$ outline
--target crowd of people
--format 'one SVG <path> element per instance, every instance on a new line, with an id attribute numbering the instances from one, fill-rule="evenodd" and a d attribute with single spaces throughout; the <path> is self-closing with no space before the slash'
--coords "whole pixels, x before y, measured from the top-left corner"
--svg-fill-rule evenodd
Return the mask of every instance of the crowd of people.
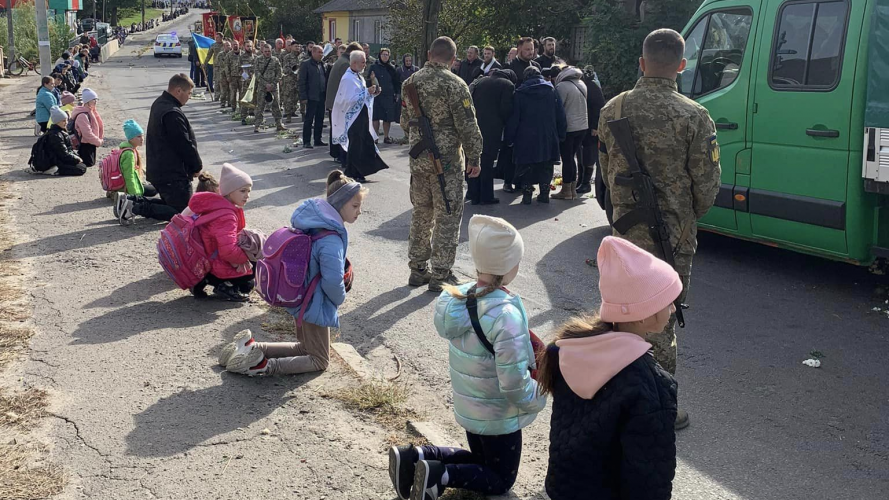
<path id="1" fill-rule="evenodd" d="M 344 168 L 329 172 L 324 196 L 303 201 L 294 211 L 288 225 L 313 240 L 304 283 L 311 291 L 303 306 L 287 309 L 294 317 L 297 342 L 259 343 L 247 329 L 222 349 L 218 362 L 229 371 L 254 377 L 324 371 L 329 363 L 330 328 L 339 327 L 338 309 L 353 286 L 346 225 L 358 221 L 367 191 L 362 178 L 387 167 L 376 146 L 379 125 L 399 120 L 413 152 L 410 159 L 412 216 L 408 246 L 409 285 L 439 293 L 432 324 L 447 342 L 456 419 L 466 431 L 468 450 L 431 444 L 394 446 L 389 451 L 389 475 L 399 499 L 437 500 L 446 488 L 462 488 L 486 494 L 503 494 L 515 483 L 521 459 L 522 429 L 534 421 L 550 396 L 553 402 L 546 490 L 553 500 L 581 498 L 670 499 L 676 464 L 675 431 L 688 425 L 688 415 L 677 402 L 675 312 L 688 291 L 697 222 L 712 206 L 719 184 L 719 157 L 714 124 L 704 108 L 676 92 L 675 74 L 684 66 L 684 39 L 673 30 L 656 30 L 645 39 L 640 65 L 643 75 L 634 89 L 605 104 L 595 72 L 565 64 L 555 55 L 555 40 L 545 39 L 535 59 L 536 41 L 521 37 L 503 66 L 493 58 L 493 49 L 468 48 L 465 61 L 456 61 L 456 44 L 446 36 L 434 40 L 423 68 L 414 68 L 408 55 L 396 69 L 386 48 L 372 58 L 360 43 L 337 44 L 328 61 L 320 44 L 309 44 L 305 53 L 295 41 L 259 45 L 260 56 L 220 36 L 211 50 L 217 70 L 217 98 L 224 110 L 255 115 L 254 131 L 260 132 L 266 107 L 280 129 L 298 110 L 303 116 L 303 146 L 331 146 L 330 153 Z M 217 180 L 203 164 L 192 128 L 183 109 L 196 85 L 186 74 L 176 74 L 152 105 L 147 129 L 128 119 L 118 153 L 125 186 L 110 195 L 118 222 L 129 226 L 137 215 L 198 228 L 204 253 L 214 256 L 209 271 L 189 292 L 203 300 L 209 285 L 218 298 L 242 303 L 256 284 L 255 264 L 261 257 L 262 235 L 248 228 L 244 210 L 254 184 L 248 173 L 225 163 Z M 453 274 L 463 210 L 465 179 L 471 203 L 495 203 L 492 178 L 501 169 L 506 190 L 522 190 L 522 204 L 531 204 L 537 185 L 539 202 L 548 203 L 555 162 L 563 164 L 562 190 L 551 198 L 570 200 L 591 189 L 592 166 L 599 163 L 600 196 L 616 221 L 626 216 L 637 221 L 603 240 L 596 254 L 602 303 L 597 314 L 570 319 L 546 345 L 531 333 L 521 298 L 506 288 L 518 274 L 526 245 L 517 229 L 504 219 L 475 214 L 468 223 L 469 249 L 478 276 L 467 284 Z M 68 113 L 55 101 L 54 81 L 45 81 L 38 93 L 38 121 L 48 115 L 55 173 L 73 162 L 79 172 L 94 163 L 104 132 L 95 91 L 83 89 L 82 104 Z M 635 188 L 617 178 L 635 175 L 606 124 L 626 118 L 637 133 L 638 154 L 660 196 L 676 266 L 667 263 L 648 233 Z M 242 97 L 251 78 L 260 97 L 254 102 Z M 330 120 L 329 144 L 323 142 L 322 126 L 326 111 Z M 138 151 L 145 140 L 145 161 Z"/>

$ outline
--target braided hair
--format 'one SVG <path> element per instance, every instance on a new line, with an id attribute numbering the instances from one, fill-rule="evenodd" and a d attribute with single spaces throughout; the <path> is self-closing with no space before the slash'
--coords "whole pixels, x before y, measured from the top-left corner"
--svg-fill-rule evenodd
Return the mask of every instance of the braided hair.
<path id="1" fill-rule="evenodd" d="M 470 297 L 481 298 L 501 288 L 503 283 L 504 276 L 495 275 L 491 283 L 486 286 L 481 290 L 477 290 L 477 287 L 471 287 L 467 294 L 465 295 L 456 287 L 448 285 L 442 288 L 455 298 L 460 299 L 466 299 Z"/>

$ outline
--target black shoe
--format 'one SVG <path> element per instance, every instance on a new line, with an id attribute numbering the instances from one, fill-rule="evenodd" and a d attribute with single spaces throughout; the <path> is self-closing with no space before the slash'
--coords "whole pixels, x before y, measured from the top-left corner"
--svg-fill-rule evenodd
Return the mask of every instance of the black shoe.
<path id="1" fill-rule="evenodd" d="M 191 288 L 190 290 L 193 295 L 196 299 L 205 299 L 209 296 L 204 290 L 206 283 L 202 282 L 197 285 Z"/>
<path id="2" fill-rule="evenodd" d="M 502 188 L 503 192 L 508 193 L 515 193 L 516 191 L 512 184 L 509 184 L 505 183 Z"/>
<path id="3" fill-rule="evenodd" d="M 245 295 L 249 295 L 249 294 L 255 287 L 255 280 L 250 280 L 245 283 L 238 286 L 237 288 L 239 292 Z"/>
<path id="4" fill-rule="evenodd" d="M 398 496 L 402 500 L 409 500 L 411 487 L 413 483 L 415 471 L 415 463 L 418 457 L 416 449 L 412 446 L 399 446 L 390 448 L 389 453 L 389 475 Z"/>
<path id="5" fill-rule="evenodd" d="M 523 190 L 522 204 L 526 205 L 530 205 L 532 202 L 533 193 L 534 193 L 533 189 L 529 190 Z"/>
<path id="6" fill-rule="evenodd" d="M 247 296 L 242 294 L 229 282 L 224 282 L 214 287 L 214 294 L 229 301 L 236 302 L 245 302 L 249 300 Z"/>
<path id="7" fill-rule="evenodd" d="M 537 201 L 540 203 L 544 203 L 548 204 L 550 200 L 550 185 L 546 184 L 540 186 L 540 193 L 537 197 Z"/>
<path id="8" fill-rule="evenodd" d="M 576 188 L 576 192 L 579 194 L 584 194 L 589 193 L 593 190 L 590 183 L 584 183 L 582 184 Z"/>
<path id="9" fill-rule="evenodd" d="M 497 198 L 493 198 L 493 199 L 485 201 L 481 201 L 480 205 L 490 205 L 499 204 L 500 202 L 501 201 Z"/>
<path id="10" fill-rule="evenodd" d="M 315 147 L 310 143 L 306 143 L 303 145 L 304 149 L 312 149 Z"/>
<path id="11" fill-rule="evenodd" d="M 354 180 L 360 184 L 367 183 L 367 182 L 366 178 L 362 177 L 355 177 Z"/>
<path id="12" fill-rule="evenodd" d="M 470 201 L 471 205 L 480 205 L 481 203 L 481 201 L 479 200 L 468 200 L 466 201 Z"/>
<path id="13" fill-rule="evenodd" d="M 420 460 L 416 464 L 413 484 L 411 488 L 410 500 L 438 500 L 445 488 L 441 484 L 441 478 L 446 470 L 445 465 L 438 461 L 426 460 Z"/>
<path id="14" fill-rule="evenodd" d="M 328 144 L 322 141 L 316 141 L 314 144 L 314 146 L 322 147 L 324 146 L 328 146 Z"/>

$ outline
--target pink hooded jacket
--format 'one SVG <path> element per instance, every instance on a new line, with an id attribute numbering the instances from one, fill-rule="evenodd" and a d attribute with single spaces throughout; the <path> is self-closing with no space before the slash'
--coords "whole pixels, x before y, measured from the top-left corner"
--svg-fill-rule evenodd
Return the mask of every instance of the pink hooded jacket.
<path id="1" fill-rule="evenodd" d="M 104 124 L 97 110 L 90 110 L 85 104 L 74 108 L 70 117 L 74 120 L 76 130 L 81 138 L 81 143 L 90 144 L 97 147 L 101 147 L 104 139 Z M 88 113 L 89 117 L 82 115 L 87 115 Z"/>
<path id="2" fill-rule="evenodd" d="M 244 211 L 220 195 L 212 192 L 195 193 L 189 202 L 189 209 L 199 216 L 218 210 L 230 212 L 200 227 L 201 238 L 203 242 L 205 251 L 211 258 L 211 273 L 218 278 L 223 279 L 234 278 L 250 274 L 249 266 L 244 266 L 250 261 L 247 255 L 238 244 L 238 234 L 246 225 Z"/>
<path id="3" fill-rule="evenodd" d="M 590 337 L 558 340 L 560 370 L 566 382 L 573 392 L 583 399 L 590 399 L 609 381 L 622 370 L 651 349 L 651 345 L 636 334 L 624 332 L 610 332 Z"/>

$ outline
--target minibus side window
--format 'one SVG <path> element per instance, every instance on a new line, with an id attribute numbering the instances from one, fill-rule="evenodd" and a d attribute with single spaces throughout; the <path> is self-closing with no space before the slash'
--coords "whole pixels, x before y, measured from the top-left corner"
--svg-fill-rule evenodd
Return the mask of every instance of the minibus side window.
<path id="1" fill-rule="evenodd" d="M 749 9 L 712 12 L 701 19 L 686 39 L 686 50 L 685 57 L 688 61 L 687 67 L 680 75 L 679 84 L 681 92 L 688 97 L 693 98 L 727 87 L 735 81 L 739 74 L 752 23 L 752 13 Z"/>
<path id="2" fill-rule="evenodd" d="M 774 38 L 770 76 L 769 81 L 771 87 L 776 90 L 832 90 L 839 82 L 841 72 L 842 56 L 847 27 L 848 1 L 788 3 L 779 12 L 779 20 Z"/>

